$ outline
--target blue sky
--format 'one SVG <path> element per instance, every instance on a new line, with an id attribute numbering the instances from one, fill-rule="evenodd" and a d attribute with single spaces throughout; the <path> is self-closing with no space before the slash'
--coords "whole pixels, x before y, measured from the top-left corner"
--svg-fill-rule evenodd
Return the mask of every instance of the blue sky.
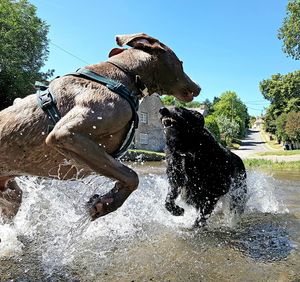
<path id="1" fill-rule="evenodd" d="M 115 47 L 115 34 L 121 34 L 143 32 L 155 37 L 173 49 L 178 56 L 184 63 L 185 72 L 202 86 L 202 92 L 195 100 L 201 102 L 207 98 L 212 101 L 214 96 L 218 96 L 228 90 L 235 91 L 248 108 L 250 115 L 259 115 L 268 103 L 262 96 L 259 90 L 259 81 L 270 78 L 272 74 L 279 73 L 284 74 L 300 69 L 300 62 L 287 57 L 282 51 L 282 43 L 277 38 L 277 31 L 285 17 L 287 0 L 150 0 L 146 1 L 136 0 L 116 0 L 112 1 L 94 0 L 77 1 L 71 0 L 30 0 L 36 6 L 38 16 L 50 25 L 49 36 L 51 42 L 49 46 L 50 53 L 44 69 L 55 69 L 55 75 L 61 75 L 71 72 L 84 65 L 105 61 L 110 50 Z"/>

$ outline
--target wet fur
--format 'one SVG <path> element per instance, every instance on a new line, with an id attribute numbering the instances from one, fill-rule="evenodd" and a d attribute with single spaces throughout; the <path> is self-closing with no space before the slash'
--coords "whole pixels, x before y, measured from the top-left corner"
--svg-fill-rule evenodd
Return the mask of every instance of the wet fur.
<path id="1" fill-rule="evenodd" d="M 39 108 L 34 94 L 18 100 L 11 106 L 0 112 L 0 196 L 0 209 L 3 217 L 10 218 L 16 214 L 21 202 L 22 194 L 17 187 L 13 177 L 24 175 L 32 175 L 55 178 L 63 180 L 83 177 L 94 172 L 107 177 L 116 181 L 115 187 L 108 193 L 88 207 L 92 219 L 102 216 L 119 208 L 131 193 L 137 188 L 139 181 L 138 175 L 131 169 L 112 157 L 111 154 L 117 150 L 123 142 L 131 125 L 132 111 L 128 102 L 117 94 L 97 82 L 73 76 L 62 76 L 50 82 L 49 89 L 56 98 L 58 107 L 62 117 L 49 135 L 47 131 L 49 122 L 45 113 Z M 200 93 L 200 87 L 189 78 L 184 72 L 180 61 L 172 50 L 158 40 L 142 33 L 117 36 L 117 43 L 121 46 L 126 45 L 132 48 L 116 48 L 111 51 L 109 61 L 121 64 L 129 71 L 139 75 L 148 88 L 150 94 L 155 92 L 172 95 L 184 101 L 190 101 Z M 126 73 L 108 62 L 102 62 L 85 67 L 88 69 L 122 83 L 130 90 L 138 95 L 138 90 L 132 78 Z"/>
<path id="2" fill-rule="evenodd" d="M 219 198 L 229 192 L 231 198 L 230 207 L 240 213 L 243 213 L 246 190 L 246 173 L 244 165 L 240 158 L 217 142 L 213 135 L 204 126 L 204 117 L 198 112 L 179 108 L 169 109 L 164 108 L 160 110 L 162 117 L 162 124 L 164 125 L 166 138 L 166 150 L 167 174 L 170 186 L 165 205 L 168 211 L 177 216 L 184 214 L 184 209 L 175 204 L 176 199 L 180 194 L 186 203 L 193 206 L 199 211 L 199 215 L 195 222 L 195 226 L 199 226 L 205 225 L 207 219 L 212 212 Z"/>

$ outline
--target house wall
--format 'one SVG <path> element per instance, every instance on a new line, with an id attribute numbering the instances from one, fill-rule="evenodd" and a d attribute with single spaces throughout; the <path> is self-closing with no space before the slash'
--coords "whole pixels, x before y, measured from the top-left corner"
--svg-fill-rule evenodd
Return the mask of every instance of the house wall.
<path id="1" fill-rule="evenodd" d="M 144 98 L 140 105 L 138 113 L 140 118 L 139 126 L 136 131 L 133 146 L 136 149 L 140 149 L 156 151 L 163 151 L 165 146 L 165 141 L 164 137 L 163 128 L 160 121 L 160 117 L 159 110 L 163 105 L 157 93 L 152 95 Z M 142 116 L 146 114 L 147 116 L 147 123 L 144 123 Z M 143 144 L 143 140 L 141 140 L 141 136 L 145 142 L 148 136 L 147 144 Z"/>

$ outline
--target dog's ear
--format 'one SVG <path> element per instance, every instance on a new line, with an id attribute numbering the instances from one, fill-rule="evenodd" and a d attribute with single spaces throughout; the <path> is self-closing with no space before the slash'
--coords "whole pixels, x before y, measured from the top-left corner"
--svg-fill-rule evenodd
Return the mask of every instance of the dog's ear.
<path id="1" fill-rule="evenodd" d="M 110 58 L 111 57 L 119 54 L 126 50 L 126 48 L 113 48 L 110 52 L 108 56 Z"/>
<path id="2" fill-rule="evenodd" d="M 119 46 L 123 46 L 126 45 L 139 49 L 158 49 L 163 51 L 167 51 L 167 47 L 158 40 L 143 33 L 136 33 L 138 34 L 134 34 L 118 35 L 116 37 L 116 41 Z"/>

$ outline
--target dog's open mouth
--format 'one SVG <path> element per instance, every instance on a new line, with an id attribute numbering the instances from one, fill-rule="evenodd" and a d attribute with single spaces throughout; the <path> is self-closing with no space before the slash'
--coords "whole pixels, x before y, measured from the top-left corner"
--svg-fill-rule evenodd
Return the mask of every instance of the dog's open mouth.
<path id="1" fill-rule="evenodd" d="M 172 127 L 176 121 L 173 119 L 169 117 L 164 117 L 162 120 L 162 124 L 164 128 Z"/>

